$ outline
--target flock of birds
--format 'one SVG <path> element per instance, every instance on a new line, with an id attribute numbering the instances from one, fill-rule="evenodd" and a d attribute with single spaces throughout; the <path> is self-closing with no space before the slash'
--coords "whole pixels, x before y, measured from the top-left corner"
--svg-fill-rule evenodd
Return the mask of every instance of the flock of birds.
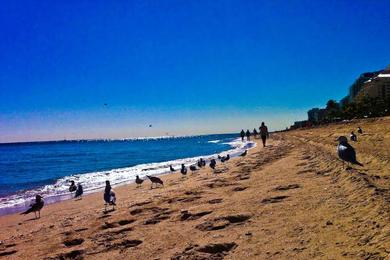
<path id="1" fill-rule="evenodd" d="M 206 161 L 202 158 L 201 158 L 197 161 L 196 165 L 191 165 L 190 164 L 189 169 L 193 174 L 201 168 L 206 167 Z M 147 175 L 146 176 L 151 182 L 151 188 L 155 187 L 162 186 L 164 185 L 163 180 L 155 176 L 151 176 Z M 181 164 L 180 172 L 182 176 L 183 177 L 187 176 L 188 170 L 185 164 Z M 218 155 L 218 159 L 223 163 L 229 161 L 231 157 L 228 153 L 226 156 L 222 156 Z M 215 170 L 217 163 L 216 159 L 212 158 L 209 163 L 209 167 L 213 170 Z M 139 187 L 143 184 L 144 180 L 145 179 L 141 179 L 137 174 L 136 176 L 135 182 L 137 185 L 137 187 Z M 169 167 L 171 172 L 176 172 L 176 170 L 171 164 Z M 246 150 L 239 156 L 243 156 L 242 157 L 247 155 L 247 150 Z"/>
<path id="2" fill-rule="evenodd" d="M 105 205 L 105 212 L 107 212 L 107 206 L 113 206 L 112 210 L 115 210 L 116 202 L 116 196 L 114 191 L 113 191 L 109 181 L 106 181 L 106 185 L 103 197 Z M 44 202 L 42 196 L 36 194 L 35 203 L 31 204 L 29 209 L 21 214 L 25 215 L 30 213 L 34 213 L 36 219 L 40 217 L 40 212 L 44 205 Z M 77 186 L 73 180 L 70 181 L 69 191 L 72 195 L 75 191 L 74 198 L 77 200 L 81 199 L 83 192 L 83 186 L 78 182 Z M 160 186 L 164 186 L 163 180 L 158 177 L 146 175 L 146 176 L 151 182 L 151 188 Z M 197 165 L 192 165 L 188 167 L 193 173 L 201 168 L 206 166 L 206 161 L 201 158 L 197 163 Z M 219 156 L 218 154 L 218 159 L 223 163 L 230 160 L 230 155 L 228 154 L 225 156 Z M 209 167 L 213 170 L 216 168 L 217 163 L 215 159 L 210 159 Z M 187 170 L 186 166 L 182 163 L 180 171 L 183 176 L 187 176 Z M 139 188 L 144 181 L 137 174 L 135 182 Z M 247 156 L 247 150 L 246 150 L 239 156 Z M 170 171 L 174 172 L 176 171 L 171 164 L 170 167 Z"/>
<path id="3" fill-rule="evenodd" d="M 361 166 L 364 165 L 357 161 L 355 149 L 348 143 L 348 139 L 344 136 L 341 136 L 337 139 L 339 143 L 337 147 L 337 152 L 339 157 L 343 162 L 343 167 L 345 162 L 348 164 L 347 169 L 350 168 L 349 164 L 353 164 Z M 106 186 L 103 197 L 105 204 L 105 211 L 107 211 L 107 206 L 109 205 L 113 206 L 112 210 L 114 210 L 116 205 L 116 197 L 114 192 L 113 192 L 109 181 L 106 181 Z M 21 214 L 25 215 L 30 213 L 34 213 L 36 218 L 40 218 L 40 212 L 44 205 L 44 202 L 42 196 L 36 194 L 35 202 L 31 204 L 29 209 Z M 71 193 L 75 192 L 74 198 L 80 199 L 83 194 L 83 188 L 80 183 L 76 185 L 72 179 L 69 189 Z M 151 182 L 151 188 L 160 186 L 164 186 L 163 180 L 158 177 L 146 175 L 146 176 Z M 201 158 L 198 161 L 196 165 L 190 165 L 189 168 L 192 173 L 196 172 L 199 169 L 206 166 L 206 161 Z M 180 172 L 184 178 L 187 175 L 188 171 L 186 166 L 182 163 L 180 170 Z M 222 156 L 218 155 L 218 159 L 223 163 L 230 160 L 230 156 L 228 153 L 226 156 Z M 212 158 L 209 163 L 209 167 L 213 170 L 215 170 L 217 163 L 216 159 Z M 141 179 L 137 174 L 135 182 L 139 188 L 145 180 Z M 356 134 L 352 131 L 350 135 L 350 140 L 357 143 L 357 138 Z M 363 134 L 363 130 L 359 126 L 357 131 L 359 134 Z M 170 167 L 170 171 L 174 172 L 176 171 L 171 164 Z M 247 156 L 247 149 L 240 156 Z"/>

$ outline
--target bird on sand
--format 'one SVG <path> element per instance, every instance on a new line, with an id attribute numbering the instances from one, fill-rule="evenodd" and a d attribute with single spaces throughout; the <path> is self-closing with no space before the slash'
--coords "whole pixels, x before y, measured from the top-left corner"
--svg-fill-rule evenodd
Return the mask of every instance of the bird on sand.
<path id="1" fill-rule="evenodd" d="M 79 183 L 78 183 L 76 192 L 75 193 L 75 198 L 77 198 L 81 199 L 81 197 L 83 194 L 83 188 L 81 184 Z"/>
<path id="2" fill-rule="evenodd" d="M 170 170 L 171 172 L 175 172 L 175 170 L 171 164 L 170 166 Z"/>
<path id="3" fill-rule="evenodd" d="M 136 175 L 136 179 L 135 182 L 137 185 L 137 187 L 140 187 L 142 184 L 144 180 L 138 177 L 140 176 Z"/>
<path id="4" fill-rule="evenodd" d="M 153 184 L 155 184 L 156 188 L 159 185 L 164 186 L 163 182 L 160 178 L 153 176 L 148 176 L 147 174 L 147 176 L 152 183 L 151 188 L 153 188 Z"/>
<path id="5" fill-rule="evenodd" d="M 357 137 L 355 133 L 354 132 L 353 130 L 350 135 L 350 140 L 356 142 L 357 142 Z"/>
<path id="6" fill-rule="evenodd" d="M 106 185 L 103 198 L 104 198 L 105 204 L 105 211 L 107 211 L 107 205 L 111 205 L 113 206 L 112 210 L 114 210 L 116 205 L 116 196 L 114 192 L 113 192 L 109 181 L 106 181 Z"/>
<path id="7" fill-rule="evenodd" d="M 71 192 L 71 193 L 77 190 L 77 186 L 75 184 L 74 180 L 71 180 L 71 183 L 69 188 L 69 192 Z"/>
<path id="8" fill-rule="evenodd" d="M 352 163 L 350 164 L 355 164 L 360 166 L 364 166 L 359 162 L 357 161 L 356 157 L 356 153 L 353 147 L 348 143 L 348 139 L 344 136 L 341 136 L 337 139 L 339 143 L 337 147 L 337 150 L 339 158 L 343 161 L 343 166 L 345 161 L 347 164 Z M 347 169 L 349 168 L 348 166 Z"/>
<path id="9" fill-rule="evenodd" d="M 363 134 L 363 131 L 359 125 L 357 132 L 360 134 Z"/>
<path id="10" fill-rule="evenodd" d="M 245 156 L 247 155 L 247 150 L 245 150 L 240 156 L 244 157 Z"/>
<path id="11" fill-rule="evenodd" d="M 35 219 L 37 219 L 37 211 L 40 219 L 40 211 L 43 207 L 44 206 L 44 202 L 41 196 L 36 194 L 35 203 L 31 204 L 29 209 L 21 214 L 25 215 L 30 213 L 33 212 L 34 212 L 35 216 Z"/>
<path id="12" fill-rule="evenodd" d="M 193 173 L 199 169 L 194 165 L 192 165 L 189 167 L 192 172 Z"/>
<path id="13" fill-rule="evenodd" d="M 210 164 L 209 163 L 210 168 L 212 168 L 214 170 L 216 166 L 216 160 L 215 159 L 211 159 Z"/>
<path id="14" fill-rule="evenodd" d="M 187 171 L 187 169 L 183 163 L 181 166 L 181 170 L 180 171 L 184 178 L 185 175 L 186 177 Z"/>
<path id="15" fill-rule="evenodd" d="M 225 155 L 227 156 L 221 157 L 221 160 L 220 158 L 221 162 L 225 162 L 229 160 L 230 159 L 230 155 L 229 154 Z"/>

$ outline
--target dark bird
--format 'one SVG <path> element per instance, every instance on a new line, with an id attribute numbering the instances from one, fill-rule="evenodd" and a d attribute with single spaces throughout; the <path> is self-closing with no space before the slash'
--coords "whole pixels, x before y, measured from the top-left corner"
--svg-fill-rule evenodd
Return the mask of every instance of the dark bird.
<path id="1" fill-rule="evenodd" d="M 150 129 L 152 126 L 152 124 L 150 124 L 149 127 Z"/>
<path id="2" fill-rule="evenodd" d="M 183 163 L 181 166 L 181 170 L 180 171 L 183 176 L 185 176 L 187 173 L 187 169 Z"/>
<path id="3" fill-rule="evenodd" d="M 216 160 L 215 159 L 211 159 L 210 164 L 209 163 L 210 168 L 212 168 L 214 170 L 216 166 Z"/>
<path id="4" fill-rule="evenodd" d="M 358 127 L 358 131 L 356 131 L 360 134 L 363 134 L 363 129 L 362 131 L 361 127 Z"/>
<path id="5" fill-rule="evenodd" d="M 200 160 L 197 161 L 197 165 L 200 169 L 202 166 L 202 161 Z"/>
<path id="6" fill-rule="evenodd" d="M 200 168 L 204 167 L 206 165 L 206 161 L 204 160 L 202 159 L 204 158 L 200 158 L 197 163 L 197 166 Z"/>
<path id="7" fill-rule="evenodd" d="M 140 176 L 136 175 L 136 179 L 135 182 L 137 185 L 137 187 L 140 187 L 142 184 L 144 180 L 138 177 Z"/>
<path id="8" fill-rule="evenodd" d="M 109 181 L 106 181 L 106 185 L 103 198 L 104 198 L 105 204 L 105 211 L 107 211 L 107 205 L 111 205 L 113 206 L 112 210 L 114 210 L 116 205 L 116 196 L 114 192 L 113 193 L 112 188 Z"/>
<path id="9" fill-rule="evenodd" d="M 194 165 L 192 165 L 189 167 L 192 172 L 194 172 L 198 170 L 196 166 Z"/>
<path id="10" fill-rule="evenodd" d="M 245 150 L 240 156 L 244 157 L 245 156 L 247 155 L 247 150 Z"/>
<path id="11" fill-rule="evenodd" d="M 357 142 L 357 138 L 356 134 L 352 131 L 350 135 L 350 140 L 356 142 Z"/>
<path id="12" fill-rule="evenodd" d="M 347 138 L 344 136 L 340 136 L 338 139 L 339 143 L 337 147 L 337 150 L 339 158 L 343 161 L 343 165 L 344 165 L 344 161 L 348 163 L 349 164 L 350 163 L 358 165 L 363 166 L 362 164 L 357 161 L 356 157 L 356 153 L 354 149 L 348 142 Z"/>
<path id="13" fill-rule="evenodd" d="M 162 187 L 164 185 L 162 180 L 160 178 L 152 176 L 148 176 L 147 174 L 147 176 L 152 183 L 151 189 L 152 187 L 153 189 L 153 185 L 154 183 L 157 188 L 157 185 L 161 185 Z"/>
<path id="14" fill-rule="evenodd" d="M 228 153 L 227 155 L 221 158 L 221 162 L 225 162 L 229 160 L 230 159 L 230 155 Z"/>
<path id="15" fill-rule="evenodd" d="M 75 198 L 80 198 L 81 200 L 81 196 L 83 195 L 83 188 L 81 184 L 79 183 L 78 183 L 76 192 L 75 193 Z"/>
<path id="16" fill-rule="evenodd" d="M 218 158 L 220 161 L 223 157 L 222 158 L 219 154 L 218 156 Z"/>
<path id="17" fill-rule="evenodd" d="M 104 106 L 107 106 L 109 104 L 105 103 L 104 102 Z"/>
<path id="18" fill-rule="evenodd" d="M 175 172 L 175 170 L 171 164 L 170 166 L 170 170 L 171 172 Z"/>
<path id="19" fill-rule="evenodd" d="M 41 196 L 36 194 L 35 203 L 31 204 L 29 209 L 21 214 L 25 214 L 24 215 L 28 214 L 32 212 L 34 212 L 35 216 L 35 219 L 37 219 L 37 215 L 36 213 L 37 211 L 40 219 L 40 211 L 43 207 L 44 206 L 44 202 Z"/>
<path id="20" fill-rule="evenodd" d="M 76 186 L 74 181 L 72 179 L 71 182 L 69 189 L 69 193 L 70 191 L 71 193 L 77 190 L 77 186 Z"/>

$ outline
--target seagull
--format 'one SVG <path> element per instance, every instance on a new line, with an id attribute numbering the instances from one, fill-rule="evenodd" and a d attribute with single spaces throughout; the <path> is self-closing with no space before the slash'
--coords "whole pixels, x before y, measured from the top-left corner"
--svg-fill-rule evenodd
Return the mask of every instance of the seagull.
<path id="1" fill-rule="evenodd" d="M 75 184 L 74 180 L 71 180 L 71 184 L 69 188 L 69 192 L 71 192 L 71 193 L 77 190 L 77 186 Z"/>
<path id="2" fill-rule="evenodd" d="M 155 186 L 157 187 L 158 184 L 162 185 L 163 186 L 164 186 L 163 182 L 160 178 L 152 176 L 150 176 L 146 175 L 152 183 L 152 184 L 151 188 L 153 188 L 153 184 L 156 184 Z"/>
<path id="3" fill-rule="evenodd" d="M 192 165 L 189 167 L 192 172 L 194 172 L 198 170 L 196 166 L 194 165 Z"/>
<path id="4" fill-rule="evenodd" d="M 170 166 L 170 170 L 171 172 L 175 172 L 175 170 L 171 164 Z"/>
<path id="5" fill-rule="evenodd" d="M 39 219 L 40 217 L 40 211 L 43 207 L 44 206 L 44 202 L 41 196 L 36 194 L 35 203 L 31 204 L 29 209 L 21 214 L 25 215 L 30 213 L 33 212 L 34 212 L 35 216 L 35 219 L 37 219 L 37 215 L 36 213 L 38 210 Z"/>
<path id="6" fill-rule="evenodd" d="M 229 160 L 230 159 L 230 155 L 228 153 L 227 156 L 221 157 L 221 162 L 225 162 Z"/>
<path id="7" fill-rule="evenodd" d="M 356 134 L 352 131 L 350 135 L 351 142 L 352 141 L 357 142 L 357 138 Z"/>
<path id="8" fill-rule="evenodd" d="M 83 188 L 81 184 L 79 183 L 78 183 L 76 192 L 75 193 L 75 198 L 80 198 L 80 200 L 83 193 Z"/>
<path id="9" fill-rule="evenodd" d="M 187 169 L 183 163 L 181 166 L 181 170 L 180 171 L 183 176 L 184 177 L 187 173 Z"/>
<path id="10" fill-rule="evenodd" d="M 215 159 L 211 159 L 210 164 L 209 163 L 210 168 L 212 168 L 214 170 L 216 166 L 216 160 Z"/>
<path id="11" fill-rule="evenodd" d="M 138 174 L 137 176 L 136 174 L 136 178 L 135 182 L 137 185 L 137 187 L 140 187 L 144 180 L 139 178 Z"/>
<path id="12" fill-rule="evenodd" d="M 247 150 L 245 150 L 240 156 L 244 157 L 245 156 L 247 155 Z"/>
<path id="13" fill-rule="evenodd" d="M 205 166 L 206 165 L 206 161 L 204 160 L 202 159 L 204 158 L 200 158 L 197 163 L 198 167 L 201 168 Z"/>
<path id="14" fill-rule="evenodd" d="M 348 142 L 347 138 L 344 136 L 340 136 L 338 139 L 339 143 L 337 147 L 337 149 L 338 155 L 341 160 L 343 160 L 343 166 L 345 160 L 349 165 L 349 163 L 356 164 L 362 166 L 364 166 L 356 160 L 356 153 L 354 149 Z"/>
<path id="15" fill-rule="evenodd" d="M 112 205 L 113 207 L 112 211 L 113 209 L 114 211 L 116 204 L 116 196 L 114 192 L 113 192 L 109 181 L 106 181 L 106 185 L 103 198 L 104 198 L 105 204 L 105 211 L 107 211 L 107 205 Z"/>

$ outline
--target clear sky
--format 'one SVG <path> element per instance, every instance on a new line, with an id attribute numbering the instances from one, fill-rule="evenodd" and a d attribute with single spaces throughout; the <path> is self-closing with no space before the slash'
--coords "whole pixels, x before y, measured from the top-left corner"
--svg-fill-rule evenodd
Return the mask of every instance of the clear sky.
<path id="1" fill-rule="evenodd" d="M 127 1 L 56 0 L 25 1 L 3 0 L 0 6 L 0 142 L 85 138 L 121 138 L 125 137 L 232 132 L 259 126 L 265 120 L 272 130 L 282 129 L 296 121 L 305 119 L 307 109 L 325 104 L 329 98 L 340 99 L 347 94 L 348 87 L 360 73 L 384 68 L 390 64 L 390 0 L 313 1 L 259 0 L 167 1 Z"/>

